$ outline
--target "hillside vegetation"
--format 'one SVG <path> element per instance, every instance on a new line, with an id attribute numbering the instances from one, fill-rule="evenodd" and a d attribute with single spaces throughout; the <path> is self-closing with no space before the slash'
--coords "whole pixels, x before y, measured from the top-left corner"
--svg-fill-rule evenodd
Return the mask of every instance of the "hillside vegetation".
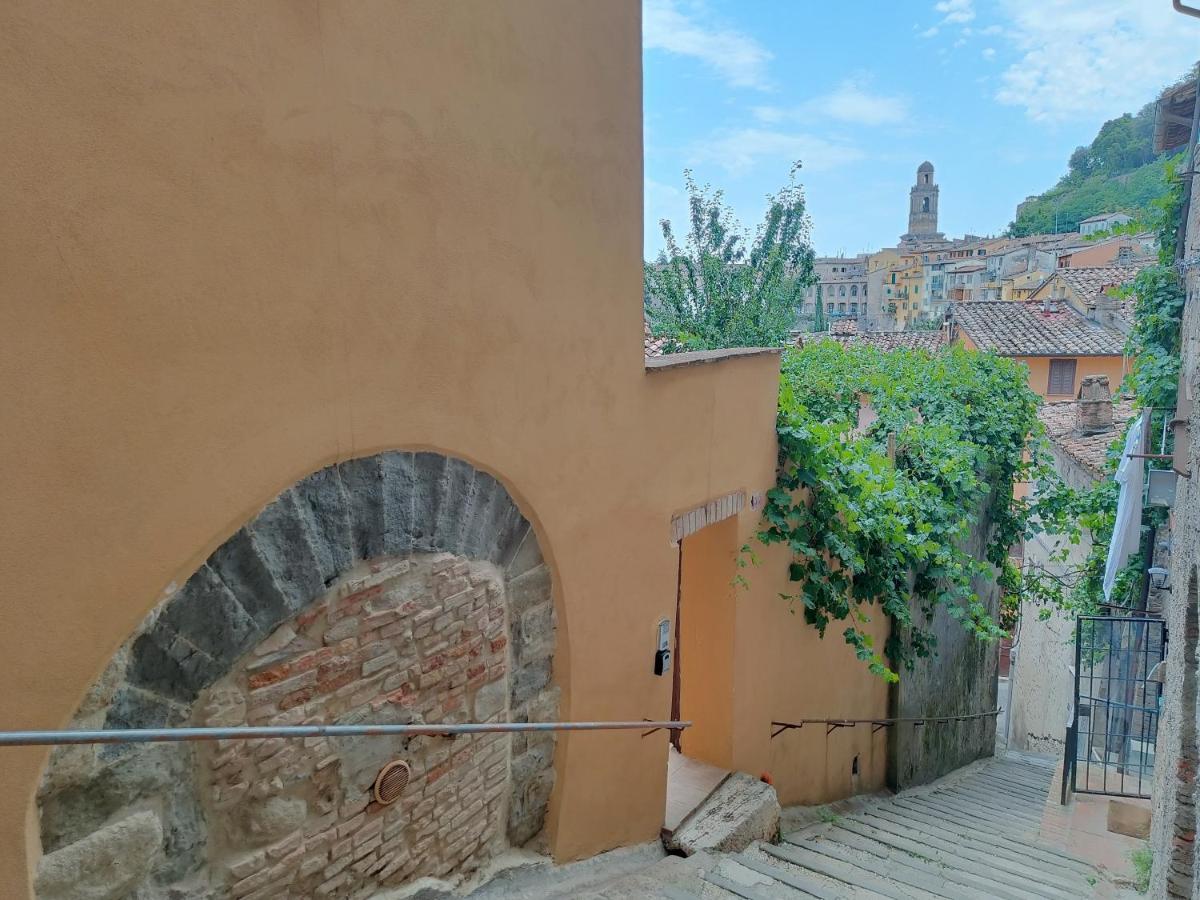
<path id="1" fill-rule="evenodd" d="M 1022 204 L 1007 231 L 1010 236 L 1075 231 L 1083 219 L 1105 212 L 1124 212 L 1143 222 L 1155 222 L 1159 203 L 1169 192 L 1168 171 L 1178 158 L 1157 157 L 1153 150 L 1155 103 L 1147 103 L 1136 115 L 1127 113 L 1104 123 L 1091 143 L 1076 149 L 1069 158 L 1068 171 L 1054 187 Z"/>

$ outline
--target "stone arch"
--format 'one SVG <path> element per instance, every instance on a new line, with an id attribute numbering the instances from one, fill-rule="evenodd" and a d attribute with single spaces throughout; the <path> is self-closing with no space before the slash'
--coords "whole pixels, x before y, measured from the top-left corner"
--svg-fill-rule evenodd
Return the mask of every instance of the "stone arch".
<path id="1" fill-rule="evenodd" d="M 201 724 L 297 724 L 307 721 L 457 722 L 478 720 L 547 721 L 557 719 L 559 695 L 552 678 L 556 626 L 550 575 L 533 529 L 501 482 L 462 460 L 430 452 L 396 452 L 354 459 L 321 469 L 286 490 L 217 549 L 184 584 L 149 613 L 92 686 L 71 724 L 75 728 L 133 728 Z M 102 880 L 88 896 L 138 897 L 345 896 L 426 876 L 454 878 L 469 873 L 504 847 L 525 845 L 541 832 L 554 779 L 552 735 L 482 735 L 465 737 L 387 737 L 61 747 L 52 752 L 37 798 L 43 851 L 37 886 L 40 900 L 76 896 L 80 876 Z M 396 757 L 413 763 L 412 782 L 394 807 L 375 803 L 368 790 L 381 766 Z"/>

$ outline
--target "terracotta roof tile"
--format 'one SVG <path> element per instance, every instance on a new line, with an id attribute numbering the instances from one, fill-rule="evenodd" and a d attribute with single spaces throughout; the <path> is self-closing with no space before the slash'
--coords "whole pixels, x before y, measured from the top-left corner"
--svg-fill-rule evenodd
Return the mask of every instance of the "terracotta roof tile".
<path id="1" fill-rule="evenodd" d="M 1082 302 L 1091 303 L 1105 288 L 1123 284 L 1135 278 L 1140 271 L 1152 262 L 1147 258 L 1145 261 L 1126 266 L 1080 267 L 1065 267 L 1057 270 L 1055 274 L 1072 288 Z"/>
<path id="2" fill-rule="evenodd" d="M 656 338 L 652 336 L 651 329 L 648 321 L 644 321 L 644 353 L 646 357 L 655 357 L 662 356 L 664 352 L 664 348 L 668 340 L 667 338 Z"/>
<path id="3" fill-rule="evenodd" d="M 1088 319 L 1064 302 L 1054 304 L 1054 311 L 1044 312 L 1040 302 L 992 301 L 951 304 L 953 320 L 979 349 L 1007 356 L 1122 356 L 1125 339 L 1121 332 Z"/>
<path id="4" fill-rule="evenodd" d="M 890 351 L 898 349 L 920 349 L 936 351 L 946 345 L 942 331 L 887 331 L 885 332 L 861 332 L 851 335 L 842 335 L 834 334 L 830 336 L 844 345 L 863 345 L 872 346 L 884 351 Z"/>
<path id="5" fill-rule="evenodd" d="M 1044 404 L 1039 410 L 1039 418 L 1045 427 L 1048 439 L 1055 447 L 1087 469 L 1097 478 L 1103 478 L 1106 472 L 1108 449 L 1115 439 L 1124 434 L 1125 425 L 1136 414 L 1131 399 L 1117 399 L 1113 405 L 1113 427 L 1099 434 L 1085 435 L 1080 432 L 1078 426 L 1078 400 Z"/>

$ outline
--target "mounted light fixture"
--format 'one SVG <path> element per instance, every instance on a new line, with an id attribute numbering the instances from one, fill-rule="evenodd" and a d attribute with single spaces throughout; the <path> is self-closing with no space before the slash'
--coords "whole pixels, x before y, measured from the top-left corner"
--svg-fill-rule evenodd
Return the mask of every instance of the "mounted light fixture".
<path id="1" fill-rule="evenodd" d="M 1169 575 L 1169 570 L 1163 567 L 1150 567 L 1147 571 L 1151 579 L 1151 583 L 1154 588 L 1160 590 L 1168 589 Z"/>

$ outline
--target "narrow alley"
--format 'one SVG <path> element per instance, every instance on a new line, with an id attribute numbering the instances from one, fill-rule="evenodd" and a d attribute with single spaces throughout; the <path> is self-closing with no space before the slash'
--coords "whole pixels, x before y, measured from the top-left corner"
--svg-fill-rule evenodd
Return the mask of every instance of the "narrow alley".
<path id="1" fill-rule="evenodd" d="M 1050 760 L 1011 753 L 977 765 L 927 786 L 906 791 L 890 798 L 860 798 L 854 811 L 838 814 L 825 810 L 818 821 L 802 826 L 785 824 L 779 844 L 756 842 L 741 853 L 664 857 L 638 871 L 606 874 L 592 861 L 581 863 L 578 878 L 568 878 L 551 889 L 542 879 L 502 879 L 471 896 L 484 900 L 493 896 L 573 898 L 577 900 L 632 900 L 639 897 L 672 900 L 787 900 L 791 898 L 962 898 L 1079 898 L 1136 896 L 1107 880 L 1101 869 L 1063 851 L 1046 811 L 1056 769 Z"/>

